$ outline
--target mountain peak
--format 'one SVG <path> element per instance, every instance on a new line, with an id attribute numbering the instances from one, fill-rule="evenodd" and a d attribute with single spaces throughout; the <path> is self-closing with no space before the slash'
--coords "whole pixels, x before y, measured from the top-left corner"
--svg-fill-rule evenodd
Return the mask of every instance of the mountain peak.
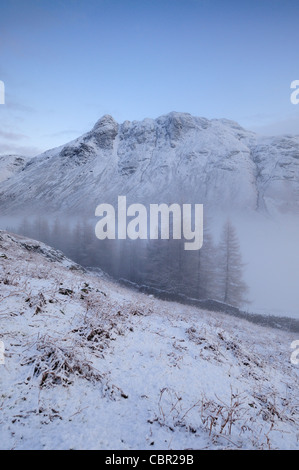
<path id="1" fill-rule="evenodd" d="M 113 142 L 118 132 L 118 123 L 114 120 L 112 116 L 107 114 L 103 116 L 97 121 L 92 130 L 91 133 L 95 138 L 100 148 L 104 148 L 111 149 L 113 145 Z"/>
<path id="2" fill-rule="evenodd" d="M 119 195 L 130 195 L 131 200 L 154 203 L 162 201 L 181 200 L 183 194 L 186 201 L 198 201 L 209 207 L 219 209 L 277 212 L 299 212 L 299 168 L 298 164 L 299 146 L 299 137 L 285 138 L 264 138 L 246 130 L 233 121 L 226 119 L 209 119 L 179 112 L 172 112 L 154 119 L 145 119 L 141 121 L 125 121 L 119 125 L 110 115 L 104 115 L 97 121 L 92 130 L 66 145 L 47 152 L 32 160 L 26 165 L 15 165 L 16 161 L 0 160 L 0 176 L 6 171 L 6 176 L 0 187 L 0 204 L 1 214 L 33 206 L 40 210 L 48 209 L 73 212 L 90 207 L 90 213 L 100 200 L 113 203 Z"/>
<path id="3" fill-rule="evenodd" d="M 105 114 L 96 122 L 93 128 L 93 130 L 98 130 L 96 129 L 102 128 L 108 126 L 112 126 L 117 125 L 116 121 L 114 119 L 111 115 L 107 114 Z"/>

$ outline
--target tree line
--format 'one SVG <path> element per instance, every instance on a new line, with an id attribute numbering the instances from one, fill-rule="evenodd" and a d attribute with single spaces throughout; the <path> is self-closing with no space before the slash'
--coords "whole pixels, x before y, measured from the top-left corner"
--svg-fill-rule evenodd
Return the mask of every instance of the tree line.
<path id="1" fill-rule="evenodd" d="M 60 250 L 67 256 L 79 264 L 86 267 L 98 267 L 117 279 L 123 278 L 139 284 L 143 284 L 172 293 L 180 293 L 196 299 L 214 299 L 235 306 L 240 306 L 247 302 L 248 287 L 243 279 L 244 265 L 242 261 L 241 252 L 236 230 L 230 220 L 225 221 L 219 242 L 216 244 L 206 222 L 203 246 L 199 251 L 184 251 L 184 240 L 175 240 L 171 238 L 167 240 L 97 240 L 94 230 L 95 225 L 93 221 L 81 219 L 75 222 L 57 217 L 49 222 L 45 217 L 37 217 L 32 220 L 25 217 L 16 227 L 9 230 L 40 241 Z"/>

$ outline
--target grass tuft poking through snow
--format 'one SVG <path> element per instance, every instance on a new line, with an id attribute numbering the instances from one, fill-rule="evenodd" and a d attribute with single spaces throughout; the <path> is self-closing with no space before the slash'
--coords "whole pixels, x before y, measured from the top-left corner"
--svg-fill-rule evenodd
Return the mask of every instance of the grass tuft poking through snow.
<path id="1" fill-rule="evenodd" d="M 86 272 L 59 253 L 43 244 L 0 231 L 0 339 L 5 345 L 5 364 L 0 366 L 0 449 L 291 449 L 299 449 L 299 411 L 298 384 L 299 368 L 290 362 L 290 343 L 297 338 L 295 334 L 259 326 L 221 313 L 209 312 L 193 307 L 162 301 L 122 287 L 107 278 Z"/>

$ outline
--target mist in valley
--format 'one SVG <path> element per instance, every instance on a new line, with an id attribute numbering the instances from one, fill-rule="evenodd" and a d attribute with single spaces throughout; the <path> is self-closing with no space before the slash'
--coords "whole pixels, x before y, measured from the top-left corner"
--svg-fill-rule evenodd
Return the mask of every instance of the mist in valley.
<path id="1" fill-rule="evenodd" d="M 60 250 L 70 258 L 85 267 L 92 268 L 99 268 L 117 280 L 127 280 L 139 286 L 145 285 L 175 295 L 179 293 L 194 299 L 212 299 L 235 306 L 249 312 L 299 318 L 299 251 L 298 246 L 299 224 L 294 216 L 282 215 L 272 218 L 256 213 L 249 214 L 212 212 L 204 219 L 204 238 L 203 247 L 196 251 L 184 251 L 184 239 L 180 240 L 149 240 L 98 240 L 95 235 L 96 218 L 78 217 L 66 217 L 58 214 L 49 216 L 40 215 L 1 219 L 1 228 L 41 241 Z M 225 246 L 231 242 L 225 238 L 226 223 L 230 223 L 233 251 L 231 265 L 234 265 L 229 282 L 225 274 Z M 225 294 L 225 282 L 231 283 L 231 294 Z"/>

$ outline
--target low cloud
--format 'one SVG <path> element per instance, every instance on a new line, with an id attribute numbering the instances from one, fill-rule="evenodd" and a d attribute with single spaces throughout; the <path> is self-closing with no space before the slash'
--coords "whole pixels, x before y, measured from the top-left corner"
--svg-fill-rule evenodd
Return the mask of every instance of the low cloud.
<path id="1" fill-rule="evenodd" d="M 298 116 L 293 116 L 280 121 L 276 121 L 261 125 L 249 126 L 249 129 L 260 134 L 272 136 L 276 135 L 291 134 L 295 135 L 299 135 L 299 104 L 298 107 Z"/>
<path id="2" fill-rule="evenodd" d="M 50 134 L 45 135 L 44 137 L 51 138 L 56 138 L 72 135 L 78 136 L 82 134 L 80 131 L 73 130 L 69 129 L 71 130 L 65 130 Z"/>
<path id="3" fill-rule="evenodd" d="M 44 151 L 36 147 L 30 146 L 20 146 L 13 144 L 9 144 L 0 142 L 0 154 L 3 155 L 8 154 L 24 156 L 31 156 L 33 157 L 43 152 Z"/>
<path id="4" fill-rule="evenodd" d="M 0 138 L 13 141 L 17 140 L 21 140 L 26 139 L 29 137 L 25 135 L 24 134 L 11 132 L 7 131 L 4 131 L 0 130 Z"/>
<path id="5" fill-rule="evenodd" d="M 27 112 L 31 113 L 35 112 L 35 109 L 31 106 L 24 104 L 13 99 L 10 95 L 6 93 L 5 96 L 5 108 L 10 111 L 15 111 L 29 113 Z"/>

